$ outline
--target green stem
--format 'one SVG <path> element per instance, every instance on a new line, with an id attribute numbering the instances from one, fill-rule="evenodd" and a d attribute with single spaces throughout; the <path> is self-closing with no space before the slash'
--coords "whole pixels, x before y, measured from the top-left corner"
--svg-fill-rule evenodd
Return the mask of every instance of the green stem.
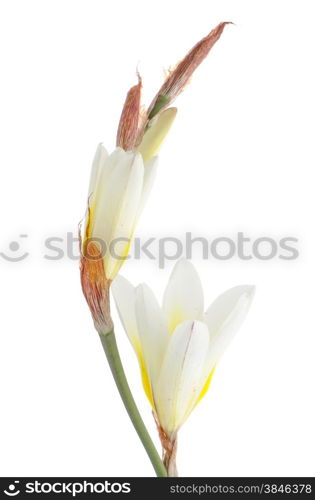
<path id="1" fill-rule="evenodd" d="M 151 462 L 158 477 L 167 477 L 167 473 L 164 465 L 154 445 L 138 410 L 129 387 L 121 361 L 115 338 L 114 330 L 112 330 L 105 334 L 100 334 L 100 338 L 108 361 L 114 378 L 119 392 L 125 407 Z"/>

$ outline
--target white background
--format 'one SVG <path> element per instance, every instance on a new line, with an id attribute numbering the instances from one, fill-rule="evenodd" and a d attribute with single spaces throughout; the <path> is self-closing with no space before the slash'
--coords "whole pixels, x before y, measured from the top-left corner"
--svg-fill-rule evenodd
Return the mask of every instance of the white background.
<path id="1" fill-rule="evenodd" d="M 180 431 L 178 465 L 182 476 L 315 475 L 311 460 L 314 447 L 314 147 L 314 18 L 312 1 L 193 0 L 37 1 L 0 1 L 1 93 L 0 98 L 1 232 L 0 251 L 10 255 L 8 244 L 16 239 L 31 256 L 19 263 L 10 263 L 0 256 L 1 475 L 148 476 L 154 473 L 120 402 L 79 285 L 78 262 L 73 260 L 45 261 L 43 242 L 48 235 L 64 236 L 68 230 L 76 232 L 78 222 L 84 214 L 90 165 L 98 141 L 113 149 L 117 124 L 127 89 L 134 83 L 137 64 L 143 77 L 145 101 L 151 99 L 163 80 L 163 71 L 182 57 L 189 48 L 220 21 L 233 21 L 177 102 L 180 112 L 162 151 L 157 182 L 137 231 L 137 236 L 183 235 L 187 230 L 210 238 L 244 232 L 252 238 L 267 235 L 277 239 L 289 235 L 299 238 L 300 257 L 296 260 L 202 260 L 196 255 L 194 261 L 201 274 L 207 303 L 228 287 L 244 283 L 257 284 L 257 294 L 246 323 L 218 367 L 210 391 Z M 159 445 L 149 407 L 142 392 L 136 359 L 123 331 L 117 321 L 118 340 L 130 382 L 148 427 Z M 160 271 L 154 261 L 128 261 L 122 273 L 135 283 L 148 281 L 160 298 L 173 264 Z"/>

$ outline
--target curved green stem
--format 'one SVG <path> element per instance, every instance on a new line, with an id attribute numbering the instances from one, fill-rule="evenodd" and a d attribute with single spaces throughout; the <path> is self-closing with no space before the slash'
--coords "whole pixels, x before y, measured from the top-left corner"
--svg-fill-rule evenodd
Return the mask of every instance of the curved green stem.
<path id="1" fill-rule="evenodd" d="M 154 445 L 138 410 L 129 387 L 121 361 L 115 338 L 114 329 L 109 332 L 104 334 L 100 333 L 100 338 L 108 361 L 114 378 L 119 392 L 125 407 L 151 462 L 158 477 L 167 477 L 167 472 L 163 463 Z"/>

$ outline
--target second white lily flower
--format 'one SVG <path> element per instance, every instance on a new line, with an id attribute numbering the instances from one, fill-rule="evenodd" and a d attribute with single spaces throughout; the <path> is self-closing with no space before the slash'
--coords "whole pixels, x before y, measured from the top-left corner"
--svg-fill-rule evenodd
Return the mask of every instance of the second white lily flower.
<path id="1" fill-rule="evenodd" d="M 161 308 L 148 285 L 142 284 L 135 288 L 123 277 L 117 276 L 112 288 L 117 307 L 124 327 L 137 355 L 141 370 L 144 389 L 155 413 L 160 427 L 170 438 L 174 437 L 191 412 L 207 391 L 216 364 L 245 318 L 254 294 L 254 287 L 246 285 L 234 287 L 219 296 L 205 312 L 202 288 L 199 277 L 192 264 L 184 260 L 177 262 L 164 294 L 163 304 Z"/>

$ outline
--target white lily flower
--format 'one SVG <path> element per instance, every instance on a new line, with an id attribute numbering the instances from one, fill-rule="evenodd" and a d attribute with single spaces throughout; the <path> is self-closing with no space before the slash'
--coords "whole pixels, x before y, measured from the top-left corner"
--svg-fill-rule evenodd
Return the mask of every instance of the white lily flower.
<path id="1" fill-rule="evenodd" d="M 92 167 L 89 190 L 89 203 L 85 234 L 85 241 L 91 241 L 98 246 L 104 261 L 104 268 L 106 279 L 111 281 L 115 277 L 127 256 L 135 225 L 151 190 L 156 172 L 157 162 L 157 156 L 153 157 L 144 165 L 141 153 L 126 151 L 118 147 L 109 156 L 104 146 L 100 144 L 97 149 Z"/>
<path id="2" fill-rule="evenodd" d="M 228 345 L 245 318 L 254 294 L 254 287 L 246 285 L 234 287 L 219 296 L 205 312 L 202 288 L 198 274 L 192 264 L 185 260 L 181 260 L 176 264 L 165 291 L 162 308 L 158 303 L 149 287 L 143 283 L 135 289 L 124 277 L 118 276 L 113 284 L 113 293 L 122 323 L 138 357 L 141 370 L 144 389 L 156 415 L 160 428 L 170 439 L 174 439 L 178 430 L 207 391 L 216 365 Z"/>

